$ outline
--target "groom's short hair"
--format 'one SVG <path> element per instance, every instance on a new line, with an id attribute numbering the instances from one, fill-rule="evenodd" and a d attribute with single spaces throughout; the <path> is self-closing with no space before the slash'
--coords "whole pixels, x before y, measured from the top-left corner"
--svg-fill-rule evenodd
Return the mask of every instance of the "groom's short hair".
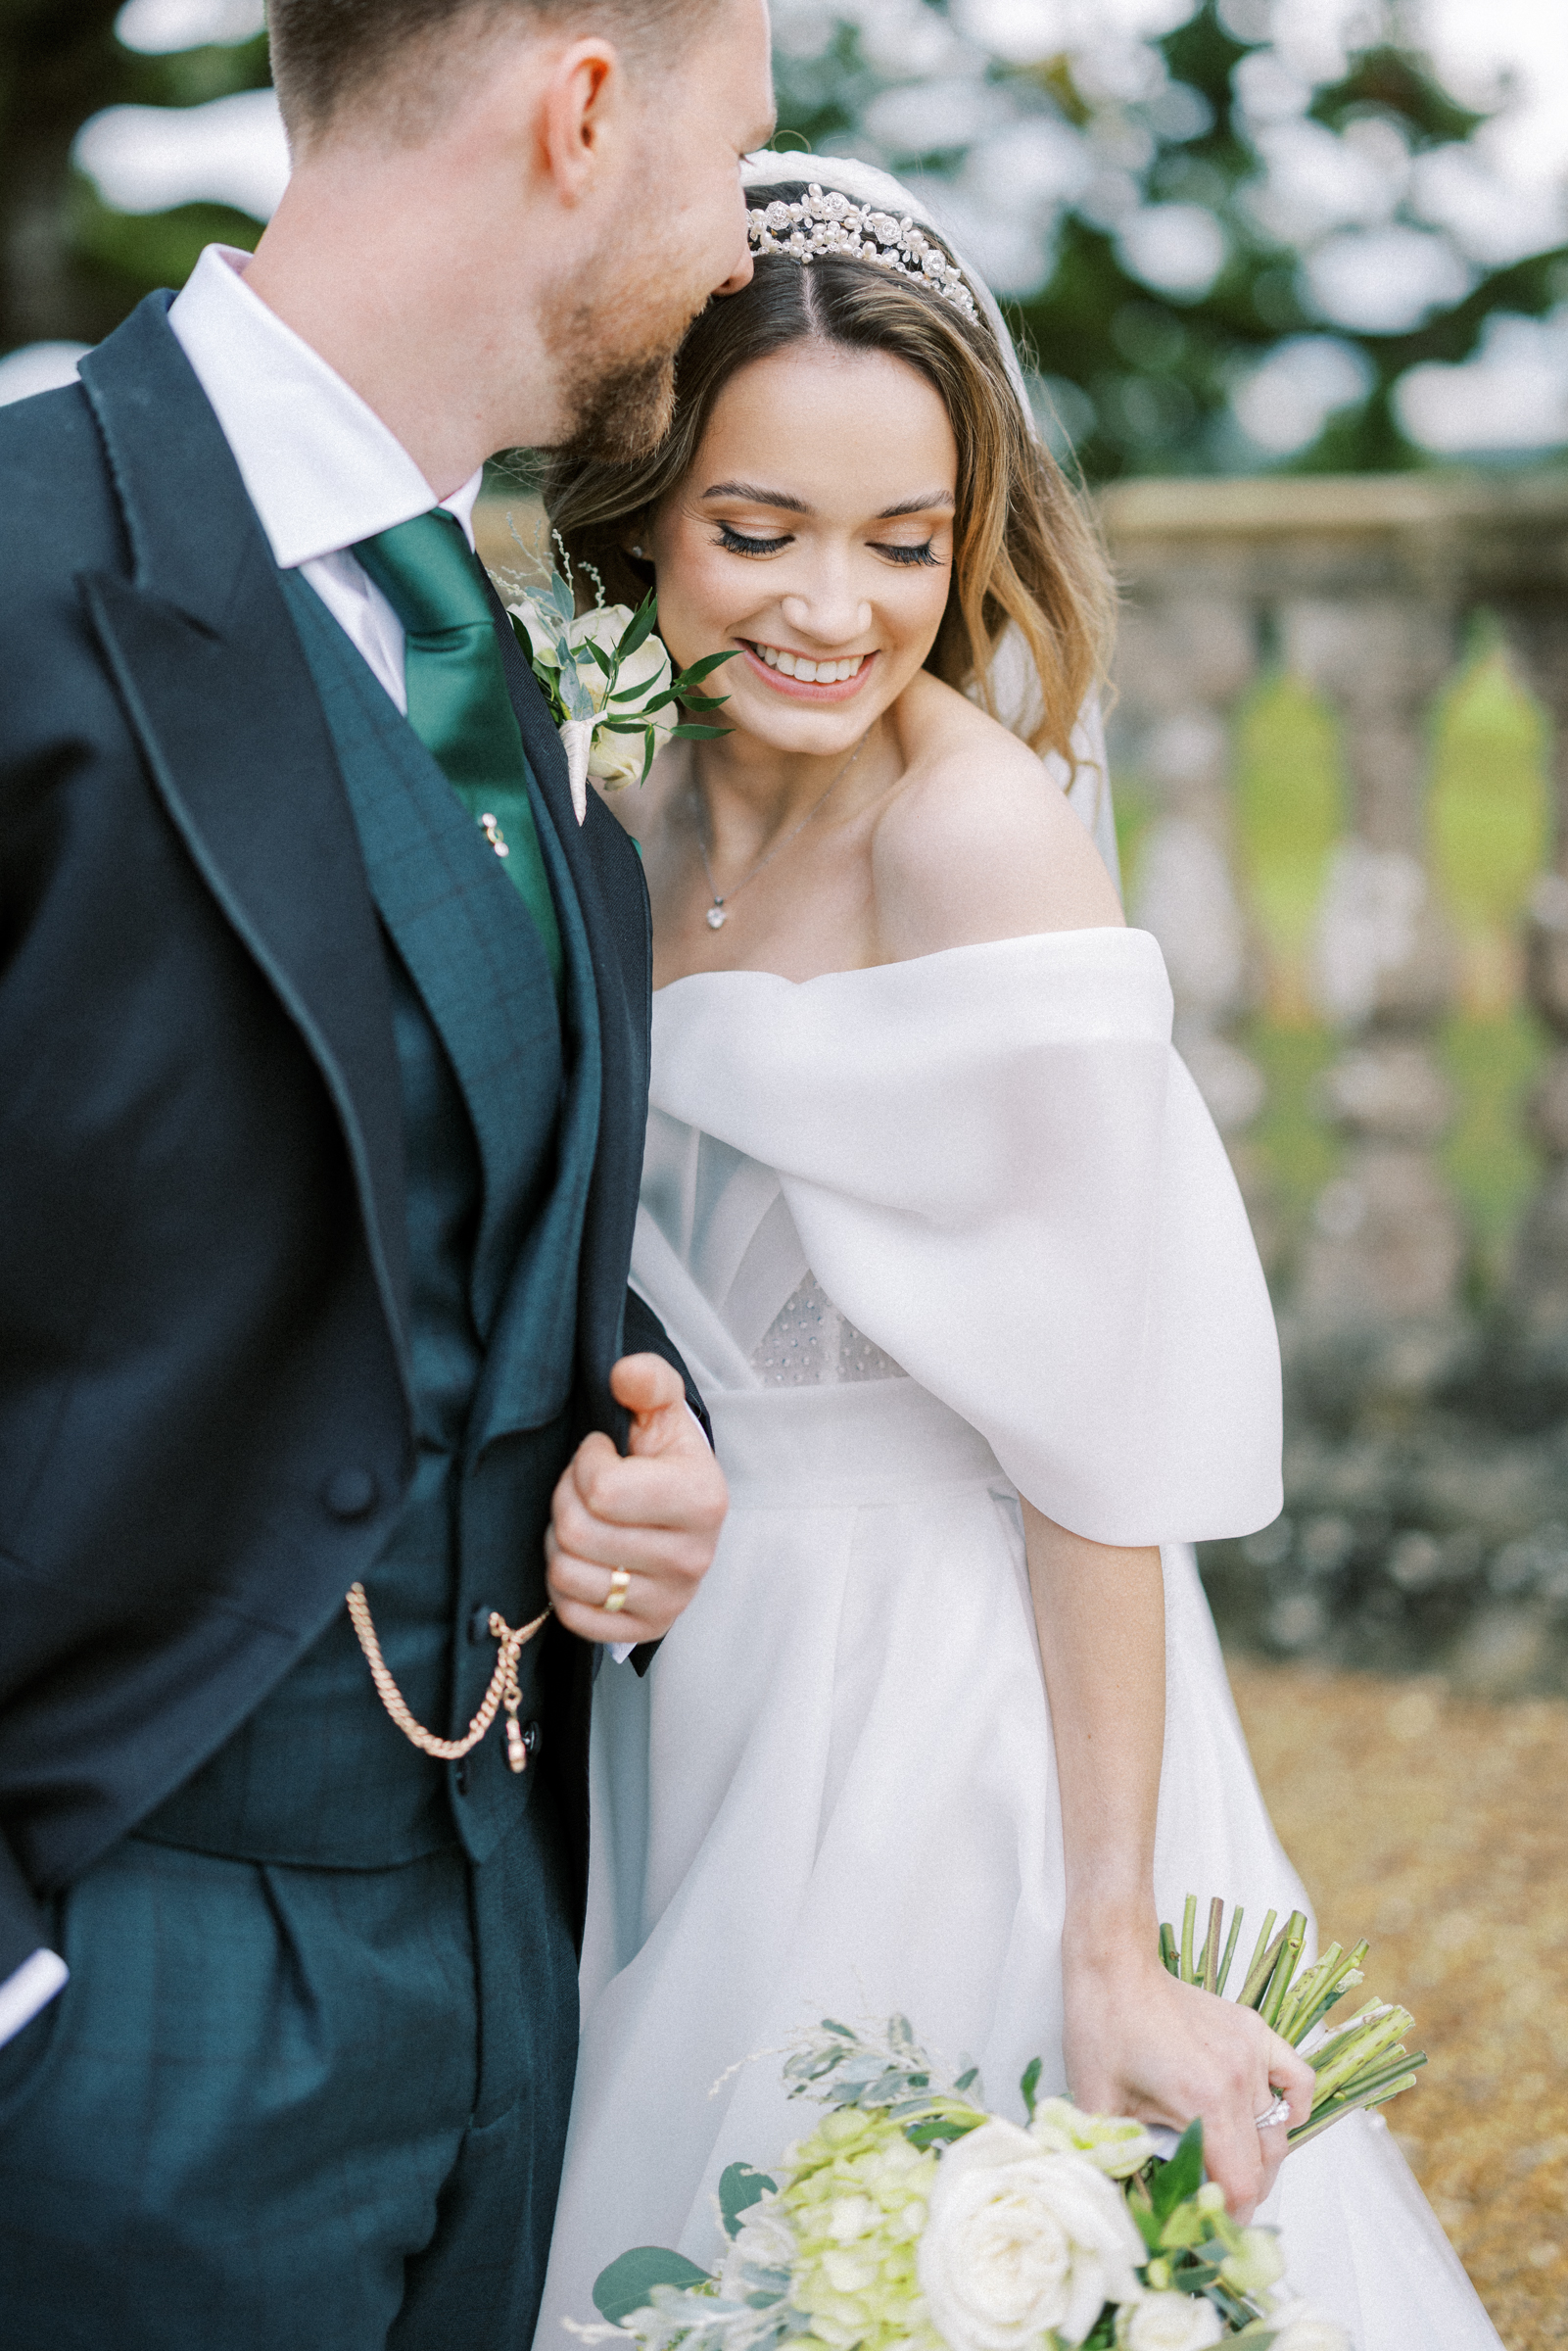
<path id="1" fill-rule="evenodd" d="M 290 138 L 313 137 L 347 106 L 375 105 L 379 84 L 404 120 L 429 119 L 431 85 L 425 72 L 438 45 L 447 39 L 480 41 L 513 18 L 520 27 L 611 38 L 634 66 L 681 52 L 711 11 L 712 0 L 269 0 L 267 15 L 274 82 Z"/>

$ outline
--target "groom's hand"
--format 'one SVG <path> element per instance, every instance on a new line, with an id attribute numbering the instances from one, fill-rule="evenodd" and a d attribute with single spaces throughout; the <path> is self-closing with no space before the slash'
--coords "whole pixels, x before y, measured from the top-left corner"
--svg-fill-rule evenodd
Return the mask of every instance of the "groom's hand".
<path id="1" fill-rule="evenodd" d="M 641 1643 L 661 1639 L 689 1604 L 712 1559 L 727 1508 L 727 1486 L 711 1448 L 688 1408 L 681 1376 L 660 1356 L 643 1354 L 621 1359 L 610 1374 L 611 1393 L 633 1415 L 629 1456 L 621 1457 L 608 1437 L 596 1432 L 584 1440 L 557 1485 L 546 1543 L 548 1590 L 558 1618 L 569 1630 L 594 1643 Z M 604 1606 L 619 1594 L 624 1600 L 619 1608 Z"/>

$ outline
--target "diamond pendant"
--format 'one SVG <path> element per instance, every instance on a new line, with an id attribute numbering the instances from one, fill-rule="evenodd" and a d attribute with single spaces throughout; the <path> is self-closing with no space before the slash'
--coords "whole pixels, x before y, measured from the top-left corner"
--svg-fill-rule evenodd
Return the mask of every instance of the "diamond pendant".
<path id="1" fill-rule="evenodd" d="M 723 927 L 727 919 L 726 912 L 721 902 L 716 902 L 706 911 L 706 921 L 710 929 L 717 931 Z"/>

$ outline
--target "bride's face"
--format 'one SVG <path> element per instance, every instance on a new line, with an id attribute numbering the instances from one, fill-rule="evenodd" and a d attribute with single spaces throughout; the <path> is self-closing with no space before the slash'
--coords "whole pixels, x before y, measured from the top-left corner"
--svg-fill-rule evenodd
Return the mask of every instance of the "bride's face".
<path id="1" fill-rule="evenodd" d="M 719 722 L 783 750 L 828 756 L 854 744 L 917 674 L 935 641 L 950 584 L 958 452 L 943 402 L 924 376 L 888 354 L 802 343 L 738 370 L 720 395 L 690 471 L 654 516 L 648 550 L 656 568 L 660 629 L 678 668 L 723 648 L 736 651 L 702 691 L 729 696 Z"/>

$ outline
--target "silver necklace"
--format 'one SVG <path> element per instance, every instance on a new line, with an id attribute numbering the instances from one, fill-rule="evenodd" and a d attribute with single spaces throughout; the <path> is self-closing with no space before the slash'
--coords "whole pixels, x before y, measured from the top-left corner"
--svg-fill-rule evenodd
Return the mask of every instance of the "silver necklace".
<path id="1" fill-rule="evenodd" d="M 705 815 L 699 787 L 697 791 L 697 837 L 699 853 L 713 902 L 704 915 L 709 928 L 716 932 L 722 929 L 728 918 L 728 902 L 742 889 L 811 823 L 854 764 L 869 738 L 869 728 L 819 799 L 789 832 L 777 841 L 749 871 L 723 895 L 718 892 L 705 839 Z"/>

